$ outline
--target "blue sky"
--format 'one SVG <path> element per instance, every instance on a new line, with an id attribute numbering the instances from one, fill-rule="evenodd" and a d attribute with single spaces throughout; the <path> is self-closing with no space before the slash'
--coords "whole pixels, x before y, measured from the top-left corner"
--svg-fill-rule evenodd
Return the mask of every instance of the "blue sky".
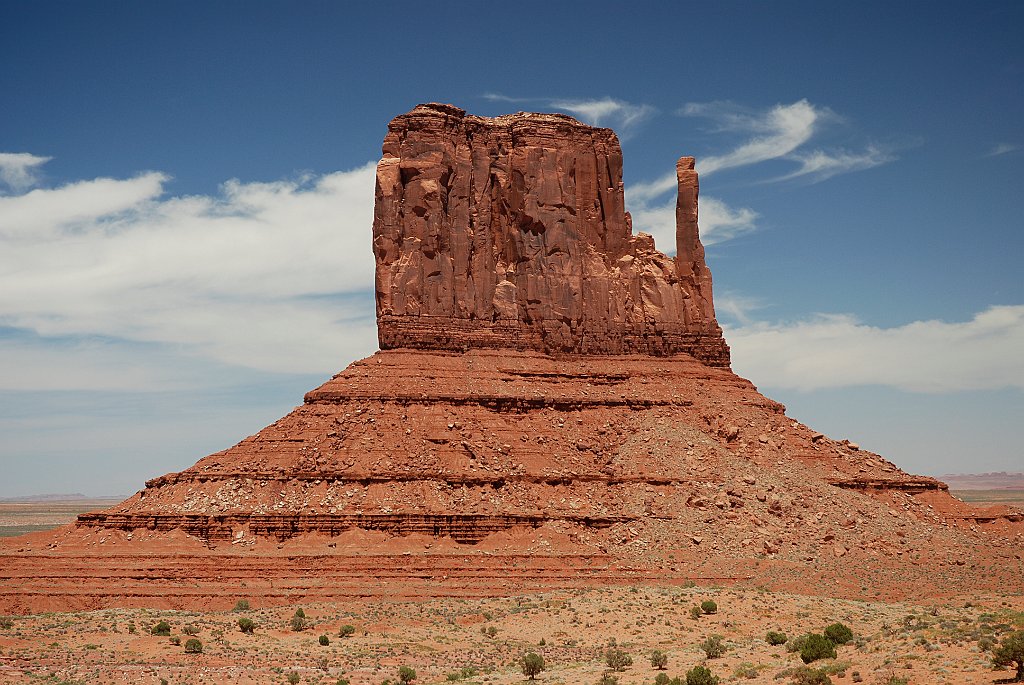
<path id="1" fill-rule="evenodd" d="M 678 156 L 695 155 L 701 176 L 701 229 L 715 281 L 716 304 L 739 372 L 789 408 L 790 415 L 837 438 L 849 438 L 920 474 L 1024 469 L 1018 429 L 1024 412 L 1024 290 L 1019 263 L 1024 250 L 1024 47 L 1024 5 L 1018 2 L 533 3 L 121 2 L 82 3 L 0 1 L 0 454 L 0 497 L 44 492 L 131 493 L 150 477 L 181 468 L 258 430 L 302 401 L 302 393 L 375 348 L 370 241 L 374 170 L 388 120 L 424 101 L 451 102 L 482 116 L 519 111 L 562 111 L 618 131 L 624 149 L 627 202 L 636 226 L 671 248 L 671 177 Z"/>

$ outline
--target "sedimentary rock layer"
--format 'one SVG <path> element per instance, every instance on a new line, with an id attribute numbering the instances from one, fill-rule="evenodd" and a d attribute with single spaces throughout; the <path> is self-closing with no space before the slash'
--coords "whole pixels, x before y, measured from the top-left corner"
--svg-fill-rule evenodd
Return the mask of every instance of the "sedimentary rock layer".
<path id="1" fill-rule="evenodd" d="M 669 355 L 685 352 L 712 366 L 729 366 L 729 352 L 715 318 L 711 279 L 697 230 L 698 183 L 693 158 L 683 157 L 678 164 L 677 240 L 675 260 L 657 251 L 650 235 L 632 235 L 631 220 L 624 207 L 621 148 L 613 131 L 585 125 L 565 115 L 521 113 L 494 118 L 467 116 L 461 108 L 429 103 L 391 121 L 377 172 L 374 242 L 379 340 L 382 349 L 405 347 L 431 349 L 508 348 L 558 354 L 622 354 Z"/>

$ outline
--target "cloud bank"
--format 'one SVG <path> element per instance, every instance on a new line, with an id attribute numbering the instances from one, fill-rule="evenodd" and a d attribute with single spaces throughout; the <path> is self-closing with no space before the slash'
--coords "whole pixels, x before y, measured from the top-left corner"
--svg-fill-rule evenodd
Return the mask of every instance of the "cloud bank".
<path id="1" fill-rule="evenodd" d="M 928 393 L 1024 387 L 1024 305 L 992 306 L 976 315 L 969 321 L 954 323 L 935 320 L 918 321 L 890 328 L 869 326 L 848 315 L 823 315 L 792 323 L 751 323 L 725 327 L 736 371 L 760 385 L 806 391 L 828 388 L 870 385 L 890 386 L 907 391 Z"/>
<path id="2" fill-rule="evenodd" d="M 375 347 L 375 324 L 367 305 L 374 266 L 370 244 L 373 204 L 374 164 L 352 170 L 269 183 L 225 182 L 218 195 L 164 197 L 165 175 L 154 171 L 126 179 L 99 178 L 0 198 L 0 327 L 1 348 L 0 374 L 20 379 L 17 367 L 27 359 L 23 333 L 47 340 L 93 336 L 111 341 L 160 344 L 183 355 L 267 372 L 306 373 L 333 371 Z M 40 346 L 35 353 L 48 349 L 59 356 L 60 346 Z M 12 342 L 11 330 L 21 335 L 22 342 Z"/>

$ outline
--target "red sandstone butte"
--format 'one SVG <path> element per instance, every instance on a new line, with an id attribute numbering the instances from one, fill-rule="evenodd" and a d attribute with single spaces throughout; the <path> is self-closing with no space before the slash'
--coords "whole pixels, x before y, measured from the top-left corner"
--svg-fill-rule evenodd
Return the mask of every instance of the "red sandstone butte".
<path id="1" fill-rule="evenodd" d="M 709 365 L 729 367 L 729 351 L 715 318 L 711 280 L 697 228 L 698 183 L 693 158 L 684 156 L 678 163 L 677 255 L 674 260 L 657 251 L 650 235 L 632 235 L 631 218 L 624 208 L 621 147 L 613 130 L 587 126 L 565 115 L 521 113 L 493 118 L 474 117 L 451 105 L 427 104 L 392 120 L 377 170 L 376 207 L 373 225 L 379 341 L 382 350 L 402 347 L 428 349 L 512 348 L 561 355 L 600 354 L 691 355 Z"/>
<path id="2" fill-rule="evenodd" d="M 657 253 L 649 236 L 632 234 L 623 203 L 620 148 L 614 134 L 560 115 L 519 113 L 490 120 L 432 103 L 391 121 L 378 171 L 374 235 L 380 352 L 350 365 L 305 396 L 303 404 L 271 425 L 182 471 L 152 479 L 132 498 L 57 530 L 0 541 L 0 613 L 119 606 L 227 609 L 244 593 L 265 605 L 355 597 L 508 595 L 559 587 L 616 583 L 726 582 L 842 597 L 922 597 L 997 589 L 1022 592 L 1024 513 L 1006 508 L 976 509 L 957 500 L 935 479 L 907 474 L 875 453 L 813 431 L 729 369 L 729 352 L 713 314 L 711 283 L 697 229 L 697 177 L 690 157 L 679 160 L 676 259 Z"/>

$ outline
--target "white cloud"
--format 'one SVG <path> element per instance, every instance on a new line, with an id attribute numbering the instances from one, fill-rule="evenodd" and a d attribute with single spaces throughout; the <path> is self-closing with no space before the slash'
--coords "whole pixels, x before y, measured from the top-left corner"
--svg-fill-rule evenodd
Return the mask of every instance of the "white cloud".
<path id="1" fill-rule="evenodd" d="M 806 153 L 796 153 L 789 155 L 788 159 L 799 162 L 801 166 L 795 171 L 773 180 L 782 181 L 804 176 L 811 176 L 817 182 L 839 174 L 871 168 L 892 161 L 896 158 L 888 152 L 872 145 L 863 152 L 857 153 L 843 151 L 829 152 L 818 150 Z"/>
<path id="2" fill-rule="evenodd" d="M 733 209 L 717 198 L 709 197 L 701 197 L 699 201 L 698 222 L 699 232 L 702 243 L 707 246 L 727 241 L 741 234 L 755 230 L 756 212 L 748 208 Z M 642 231 L 653 236 L 658 249 L 667 254 L 674 254 L 676 229 L 675 216 L 675 199 L 652 207 L 631 195 L 630 199 L 635 209 L 631 210 L 634 231 Z"/>
<path id="3" fill-rule="evenodd" d="M 998 156 L 1012 152 L 1019 149 L 1019 145 L 1002 142 L 995 145 L 984 157 L 989 157 Z"/>
<path id="4" fill-rule="evenodd" d="M 6 185 L 15 192 L 19 192 L 34 185 L 37 181 L 36 170 L 52 158 L 33 155 L 29 153 L 0 153 L 0 184 Z"/>
<path id="5" fill-rule="evenodd" d="M 891 328 L 869 326 L 848 315 L 824 315 L 793 323 L 755 323 L 725 328 L 736 371 L 759 385 L 802 390 L 868 385 L 879 385 L 919 392 L 943 392 L 1014 387 L 1024 387 L 1024 305 L 990 307 L 966 322 L 952 323 L 937 320 L 919 321 Z"/>
<path id="6" fill-rule="evenodd" d="M 722 116 L 731 129 L 744 129 L 748 132 L 757 134 L 726 154 L 705 157 L 697 162 L 697 171 L 702 174 L 708 174 L 724 169 L 754 164 L 786 156 L 808 141 L 814 133 L 816 125 L 829 114 L 828 110 L 819 109 L 810 104 L 805 98 L 789 105 L 777 105 L 758 117 L 744 117 L 734 113 L 731 117 L 719 107 L 713 108 L 706 104 L 690 103 L 681 111 L 688 116 Z"/>
<path id="7" fill-rule="evenodd" d="M 604 126 L 612 128 L 625 137 L 638 125 L 657 112 L 656 108 L 645 104 L 636 104 L 610 97 L 583 99 L 561 98 L 515 98 L 496 93 L 486 93 L 483 98 L 492 101 L 525 104 L 534 104 L 547 109 L 560 110 L 571 114 L 584 122 L 593 126 Z"/>
<path id="8" fill-rule="evenodd" d="M 128 179 L 96 179 L 0 199 L 0 325 L 47 337 L 90 336 L 171 346 L 181 354 L 260 370 L 294 373 L 333 371 L 376 347 L 371 294 L 374 265 L 370 243 L 373 205 L 374 164 L 353 170 L 272 183 L 227 182 L 217 196 L 162 197 L 166 176 L 155 172 Z M 11 371 L 27 353 L 23 350 L 0 361 L 0 372 Z"/>

